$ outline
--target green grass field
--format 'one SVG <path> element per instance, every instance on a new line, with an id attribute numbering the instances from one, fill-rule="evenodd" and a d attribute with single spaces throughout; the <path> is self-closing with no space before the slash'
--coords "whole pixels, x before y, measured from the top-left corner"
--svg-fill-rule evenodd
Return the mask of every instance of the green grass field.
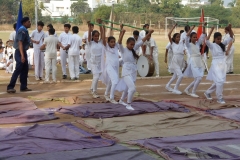
<path id="1" fill-rule="evenodd" d="M 170 74 L 167 71 L 166 65 L 164 62 L 165 48 L 168 42 L 168 40 L 163 36 L 165 35 L 160 35 L 156 33 L 153 36 L 158 46 L 159 52 L 159 56 L 160 72 L 160 76 L 166 76 Z M 236 39 L 234 44 L 235 48 L 234 63 L 234 73 L 236 74 L 240 74 L 240 40 L 238 39 L 240 36 L 240 35 L 237 35 L 235 39 Z M 0 33 L 0 37 L 3 41 L 5 43 L 9 38 L 9 36 L 11 32 L 7 31 L 1 31 Z M 125 42 L 127 38 L 131 36 L 130 32 L 127 32 L 123 41 L 124 42 Z M 58 72 L 58 76 L 60 79 L 61 75 L 61 70 L 59 67 Z M 89 77 L 91 75 L 83 75 L 81 79 L 83 78 L 84 79 Z M 211 58 L 211 54 L 208 55 L 210 55 L 210 59 L 208 61 L 208 65 L 210 68 Z M 82 31 L 78 34 L 81 36 L 82 36 L 84 32 Z M 58 35 L 62 32 L 57 31 Z M 118 35 L 116 35 L 114 36 L 118 37 Z M 31 34 L 31 31 L 30 32 Z"/>

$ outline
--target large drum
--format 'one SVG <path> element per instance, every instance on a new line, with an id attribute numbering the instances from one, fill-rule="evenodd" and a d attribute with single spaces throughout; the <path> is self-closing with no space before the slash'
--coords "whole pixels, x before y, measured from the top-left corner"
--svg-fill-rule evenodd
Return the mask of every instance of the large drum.
<path id="1" fill-rule="evenodd" d="M 153 76 L 155 69 L 154 63 L 152 59 L 151 61 L 147 56 L 142 56 L 144 55 L 140 56 L 137 63 L 138 73 L 141 77 L 149 77 Z"/>

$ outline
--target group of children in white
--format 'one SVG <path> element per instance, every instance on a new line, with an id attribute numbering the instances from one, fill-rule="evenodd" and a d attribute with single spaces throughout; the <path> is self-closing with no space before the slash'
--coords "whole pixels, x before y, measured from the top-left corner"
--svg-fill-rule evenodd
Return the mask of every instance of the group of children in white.
<path id="1" fill-rule="evenodd" d="M 49 79 L 50 71 L 52 71 L 52 80 L 56 83 L 57 64 L 60 60 L 63 76 L 63 80 L 67 78 L 66 66 L 68 62 L 70 77 L 73 81 L 79 79 L 79 69 L 85 58 L 87 62 L 87 70 L 91 71 L 93 75 L 92 86 L 91 84 L 90 92 L 94 98 L 99 98 L 97 91 L 98 81 L 100 80 L 106 85 L 106 89 L 104 97 L 108 101 L 114 104 L 121 104 L 130 110 L 135 110 L 131 105 L 136 88 L 135 84 L 137 76 L 137 61 L 140 55 L 144 55 L 148 54 L 150 59 L 154 61 L 156 74 L 156 77 L 159 77 L 158 48 L 154 39 L 150 37 L 154 31 L 149 29 L 149 25 L 144 25 L 144 31 L 133 31 L 133 37 L 127 38 L 126 47 L 122 46 L 122 41 L 125 31 L 122 24 L 117 44 L 114 36 L 106 37 L 105 28 L 102 24 L 101 19 L 96 20 L 100 26 L 100 32 L 94 29 L 94 25 L 88 22 L 88 31 L 83 34 L 83 39 L 78 35 L 79 29 L 76 25 L 72 27 L 73 34 L 70 34 L 71 24 L 64 24 L 64 31 L 58 38 L 55 30 L 51 24 L 47 25 L 48 33 L 43 32 L 44 23 L 39 20 L 37 28 L 30 36 L 33 44 L 28 51 L 28 61 L 30 65 L 34 65 L 36 80 L 42 80 L 44 66 L 45 68 L 45 83 L 50 83 Z M 171 30 L 168 35 L 169 39 L 169 43 L 166 49 L 165 61 L 168 65 L 169 72 L 174 74 L 166 86 L 167 90 L 175 94 L 183 94 L 178 88 L 184 76 L 194 78 L 194 81 L 183 91 L 188 95 L 195 97 L 199 97 L 196 93 L 197 88 L 201 81 L 206 67 L 206 63 L 203 59 L 203 54 L 200 53 L 200 46 L 205 43 L 211 51 L 212 55 L 212 63 L 206 79 L 213 81 L 212 85 L 204 94 L 207 99 L 211 99 L 211 93 L 216 91 L 217 98 L 219 103 L 225 103 L 223 99 L 223 85 L 226 79 L 226 72 L 233 73 L 233 54 L 234 50 L 233 41 L 233 33 L 230 25 L 224 29 L 226 33 L 223 39 L 221 33 L 217 32 L 214 35 L 214 41 L 212 44 L 209 40 L 214 28 L 214 26 L 206 38 L 205 30 L 205 23 L 203 26 L 203 32 L 198 40 L 197 33 L 193 31 L 194 27 L 185 26 L 185 33 L 175 33 L 172 37 L 171 35 L 176 25 Z M 0 47 L 0 68 L 4 68 L 11 73 L 14 69 L 14 48 L 9 45 L 5 52 L 1 44 Z M 115 101 L 114 96 L 116 90 L 123 92 L 119 102 Z M 188 57 L 188 66 L 184 62 L 184 52 Z M 119 77 L 119 66 L 122 66 L 121 79 Z M 177 79 L 175 87 L 171 89 L 171 84 Z M 14 35 L 10 35 L 10 42 L 14 42 Z M 60 52 L 57 51 L 60 46 Z"/>
<path id="2" fill-rule="evenodd" d="M 176 26 L 176 24 L 168 34 L 170 44 L 168 47 L 173 53 L 171 61 L 169 67 L 171 73 L 173 73 L 173 76 L 167 84 L 166 87 L 167 90 L 175 94 L 182 94 L 182 92 L 178 90 L 178 88 L 184 76 L 194 78 L 194 81 L 183 91 L 188 95 L 195 97 L 199 97 L 196 93 L 197 88 L 201 81 L 204 74 L 206 68 L 206 64 L 200 51 L 200 47 L 203 42 L 208 46 L 211 51 L 212 55 L 212 63 L 207 76 L 207 80 L 213 81 L 212 85 L 204 94 L 207 99 L 212 99 L 210 94 L 216 91 L 217 98 L 217 102 L 223 104 L 225 103 L 223 96 L 223 86 L 226 79 L 226 72 L 232 72 L 232 65 L 233 55 L 234 49 L 232 45 L 233 41 L 233 33 L 230 25 L 225 28 L 226 36 L 222 42 L 222 36 L 220 32 L 214 32 L 214 41 L 213 43 L 209 41 L 210 38 L 214 29 L 214 27 L 211 28 L 210 32 L 206 38 L 205 29 L 205 23 L 203 26 L 203 32 L 199 39 L 197 37 L 197 33 L 193 32 L 194 26 L 187 32 L 185 38 L 181 39 L 180 37 L 180 33 L 175 33 L 172 38 L 171 34 Z M 184 50 L 186 50 L 188 55 L 188 64 L 186 70 L 183 72 L 182 70 L 184 62 Z M 177 81 L 175 87 L 171 89 L 171 84 L 177 77 Z M 192 87 L 192 92 L 189 91 Z M 165 59 L 166 62 L 166 56 Z"/>

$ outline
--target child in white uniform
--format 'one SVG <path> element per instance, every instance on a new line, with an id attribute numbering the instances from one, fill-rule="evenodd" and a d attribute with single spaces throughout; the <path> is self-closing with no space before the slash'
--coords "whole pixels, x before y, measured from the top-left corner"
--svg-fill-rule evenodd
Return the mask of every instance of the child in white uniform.
<path id="1" fill-rule="evenodd" d="M 169 42 L 166 47 L 165 57 L 165 61 L 163 61 L 167 64 L 168 70 L 169 73 L 172 74 L 171 70 L 170 72 L 170 67 L 172 60 L 173 54 L 171 46 L 171 43 Z"/>
<path id="2" fill-rule="evenodd" d="M 6 73 L 13 73 L 13 56 L 12 54 L 9 58 L 8 62 L 7 60 L 6 69 Z"/>
<path id="3" fill-rule="evenodd" d="M 227 70 L 227 74 L 233 74 L 233 58 L 235 50 L 235 48 L 233 44 L 234 42 L 234 38 L 232 42 L 231 42 L 227 45 L 226 46 L 226 54 Z M 227 40 L 230 36 L 229 33 L 229 28 L 227 27 L 226 26 L 225 31 L 226 35 L 223 37 L 223 41 Z"/>
<path id="4" fill-rule="evenodd" d="M 105 96 L 104 96 L 107 101 L 109 101 L 114 104 L 118 104 L 119 103 L 114 100 L 114 95 L 116 87 L 119 81 L 119 61 L 118 46 L 116 43 L 116 39 L 112 36 L 108 37 L 108 42 L 106 42 L 105 30 L 104 29 L 104 34 L 103 43 L 105 47 L 104 48 L 104 52 L 106 57 L 105 64 L 103 67 L 103 73 L 101 77 L 102 81 L 107 87 L 106 86 Z M 109 99 L 108 94 L 110 91 L 110 97 Z M 102 62 L 103 64 L 103 61 Z"/>
<path id="5" fill-rule="evenodd" d="M 1 45 L 0 47 L 0 69 L 5 69 L 6 65 L 6 60 L 4 56 L 5 56 L 4 51 L 4 49 Z"/>
<path id="6" fill-rule="evenodd" d="M 38 25 L 36 30 L 33 31 L 31 35 L 31 40 L 33 44 L 34 52 L 34 56 L 35 72 L 35 76 L 36 80 L 42 80 L 43 76 L 44 62 L 44 52 L 41 51 L 40 48 L 42 45 L 45 37 L 45 33 L 43 31 L 44 23 L 41 21 L 40 21 L 36 24 Z"/>
<path id="7" fill-rule="evenodd" d="M 84 58 L 86 59 L 87 63 L 87 67 L 89 74 L 91 71 L 91 64 L 90 60 L 91 58 L 91 54 L 89 50 L 89 46 L 87 45 L 88 37 L 89 34 L 88 31 L 86 31 L 83 36 L 82 39 L 82 40 L 85 44 L 85 54 Z M 90 22 L 90 30 L 91 34 L 94 28 L 94 24 L 91 24 Z"/>
<path id="8" fill-rule="evenodd" d="M 59 39 L 59 46 L 61 47 L 60 50 L 61 64 L 63 77 L 61 78 L 66 79 L 67 79 L 67 74 L 66 70 L 67 62 L 68 55 L 67 52 L 66 47 L 68 44 L 69 40 L 71 36 L 71 33 L 69 33 L 70 28 L 71 30 L 71 25 L 69 24 L 64 24 L 64 32 L 60 34 Z"/>
<path id="9" fill-rule="evenodd" d="M 68 53 L 68 57 L 69 71 L 71 80 L 78 80 L 79 78 L 79 61 L 80 51 L 82 44 L 82 40 L 80 36 L 78 35 L 79 29 L 77 26 L 73 26 L 72 29 L 73 34 L 69 39 L 68 46 L 66 48 L 68 49 L 69 47 Z"/>
<path id="10" fill-rule="evenodd" d="M 172 61 L 170 65 L 170 70 L 173 74 L 174 73 L 172 78 L 170 80 L 166 86 L 166 89 L 170 92 L 174 93 L 175 94 L 182 94 L 182 92 L 178 90 L 178 88 L 182 80 L 183 76 L 182 70 L 184 63 L 184 52 L 185 46 L 184 41 L 180 40 L 180 35 L 179 33 L 175 33 L 173 36 L 173 39 L 171 36 L 172 31 L 173 31 L 177 24 L 171 29 L 171 30 L 168 35 L 170 43 L 171 43 L 171 47 L 173 52 L 173 56 Z M 176 84 L 174 88 L 173 90 L 170 86 L 172 83 L 172 82 L 178 77 Z"/>
<path id="11" fill-rule="evenodd" d="M 136 41 L 136 43 L 141 42 L 142 41 L 142 37 L 139 35 L 139 31 L 135 30 L 134 32 L 133 30 L 133 37 Z M 136 49 L 136 53 L 140 56 L 142 55 L 142 47 L 138 47 L 140 48 L 137 50 Z M 145 33 L 145 30 L 144 31 Z"/>
<path id="12" fill-rule="evenodd" d="M 33 62 L 34 51 L 33 46 L 34 45 L 30 44 L 29 49 L 27 51 L 28 59 L 28 63 L 30 67 L 31 69 L 34 63 Z"/>
<path id="13" fill-rule="evenodd" d="M 101 61 L 103 54 L 103 44 L 102 40 L 100 40 L 99 41 L 100 35 L 101 32 L 101 37 L 103 34 L 103 29 L 101 25 L 100 28 L 100 34 L 97 30 L 92 31 L 92 34 L 91 31 L 91 25 L 89 22 L 88 24 L 89 29 L 88 34 L 88 41 L 87 45 L 89 48 L 89 49 L 91 56 L 90 61 L 91 65 L 91 69 L 93 76 L 92 84 L 91 87 L 90 92 L 93 96 L 93 98 L 99 98 L 99 97 L 97 93 L 97 89 L 98 81 L 102 72 L 101 67 Z M 102 39 L 104 37 L 100 38 Z M 100 24 L 100 21 L 99 22 Z"/>
<path id="14" fill-rule="evenodd" d="M 122 30 L 121 34 L 120 32 L 119 42 L 118 40 L 119 45 L 119 49 L 122 55 L 123 62 L 122 72 L 122 76 L 124 81 L 126 85 L 126 87 L 123 93 L 119 102 L 120 104 L 125 105 L 127 109 L 132 110 L 134 110 L 131 105 L 133 98 L 134 92 L 135 94 L 136 88 L 135 83 L 137 75 L 137 67 L 136 62 L 139 57 L 136 53 L 135 50 L 136 50 L 141 46 L 142 46 L 145 41 L 149 38 L 154 31 L 152 30 L 143 38 L 141 42 L 138 42 L 136 45 L 135 39 L 131 37 L 127 39 L 127 48 L 123 47 L 122 42 L 123 37 L 125 32 L 125 30 Z M 127 104 L 124 103 L 124 99 L 127 98 Z"/>
<path id="15" fill-rule="evenodd" d="M 80 51 L 79 62 L 80 66 L 83 66 L 84 59 L 85 53 L 85 44 L 83 44 L 81 50 Z"/>
<path id="16" fill-rule="evenodd" d="M 158 48 L 155 41 L 152 37 L 149 37 L 145 42 L 143 45 L 146 46 L 146 50 L 143 50 L 143 53 L 145 56 L 146 52 L 147 49 L 147 53 L 151 56 L 149 57 L 153 60 L 155 68 L 156 77 L 159 77 L 159 68 L 158 53 L 159 55 L 158 50 Z M 148 34 L 148 31 L 146 31 L 146 34 Z"/>
<path id="17" fill-rule="evenodd" d="M 203 30 L 202 34 L 198 40 L 197 39 L 197 33 L 191 31 L 193 30 L 195 26 L 193 26 L 188 33 L 186 37 L 185 43 L 190 56 L 189 62 L 187 68 L 184 73 L 184 76 L 189 77 L 193 77 L 194 79 L 194 81 L 183 91 L 188 95 L 198 98 L 200 96 L 196 95 L 196 90 L 201 81 L 204 74 L 205 67 L 203 61 L 204 55 L 201 55 L 200 51 L 200 47 L 206 36 L 205 31 L 205 26 L 203 26 Z M 191 93 L 188 91 L 192 88 L 192 93 Z"/>
<path id="18" fill-rule="evenodd" d="M 212 61 L 211 66 L 206 79 L 212 81 L 214 81 L 213 82 L 212 86 L 203 94 L 205 95 L 207 99 L 212 99 L 211 96 L 211 92 L 212 94 L 215 90 L 216 91 L 217 99 L 218 99 L 217 102 L 221 104 L 224 104 L 225 102 L 223 98 L 223 87 L 224 83 L 226 80 L 226 61 L 224 53 L 225 53 L 225 45 L 227 45 L 232 42 L 233 34 L 231 27 L 231 24 L 229 24 L 229 31 L 230 37 L 221 43 L 222 37 L 221 33 L 218 32 L 214 33 L 214 43 L 211 43 L 209 40 L 212 33 L 214 29 L 214 27 L 211 29 L 206 42 L 207 45 L 211 51 L 212 55 Z"/>

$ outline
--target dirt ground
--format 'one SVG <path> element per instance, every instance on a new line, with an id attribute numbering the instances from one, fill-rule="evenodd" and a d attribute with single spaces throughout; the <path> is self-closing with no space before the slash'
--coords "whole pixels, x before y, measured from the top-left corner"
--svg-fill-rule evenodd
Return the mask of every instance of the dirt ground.
<path id="1" fill-rule="evenodd" d="M 15 88 L 18 92 L 15 94 L 10 94 L 6 93 L 6 87 L 7 83 L 0 84 L 0 98 L 5 97 L 20 97 L 29 98 L 34 101 L 38 108 L 42 109 L 45 108 L 57 108 L 61 106 L 69 106 L 72 104 L 67 104 L 60 101 L 54 101 L 48 100 L 53 98 L 74 97 L 84 97 L 83 100 L 84 103 L 91 102 L 104 102 L 103 95 L 105 90 L 105 86 L 100 82 L 99 83 L 98 93 L 100 94 L 101 98 L 96 100 L 90 97 L 89 89 L 91 84 L 91 80 L 86 80 L 78 82 L 60 82 L 56 84 L 43 84 L 40 82 L 34 81 L 35 84 L 29 84 L 28 87 L 34 91 L 24 93 L 19 91 L 19 84 L 17 84 Z M 167 99 L 178 99 L 190 97 L 185 94 L 179 95 L 175 95 L 165 90 L 165 84 L 169 81 L 170 77 L 161 77 L 159 78 L 138 78 L 137 83 L 136 81 L 137 91 L 135 94 L 135 99 L 142 99 L 146 100 L 159 101 Z M 236 95 L 240 94 L 240 75 L 231 75 L 227 77 L 227 81 L 224 87 L 224 95 L 227 96 L 232 95 Z M 51 121 L 40 122 L 40 124 L 52 123 L 69 122 L 73 122 L 80 118 L 70 116 L 72 115 L 57 114 L 59 119 Z M 199 87 L 197 93 L 201 97 L 199 98 L 204 98 L 203 94 L 206 89 L 211 86 L 211 82 L 206 80 L 205 81 L 206 77 L 204 77 L 202 82 Z M 192 80 L 185 78 L 180 86 L 180 91 L 183 91 Z M 30 124 L 12 124 L 10 125 L 0 125 L 0 127 L 21 126 Z M 115 97 L 120 97 L 121 93 L 117 92 Z M 215 94 L 213 94 L 213 98 L 215 98 Z"/>

